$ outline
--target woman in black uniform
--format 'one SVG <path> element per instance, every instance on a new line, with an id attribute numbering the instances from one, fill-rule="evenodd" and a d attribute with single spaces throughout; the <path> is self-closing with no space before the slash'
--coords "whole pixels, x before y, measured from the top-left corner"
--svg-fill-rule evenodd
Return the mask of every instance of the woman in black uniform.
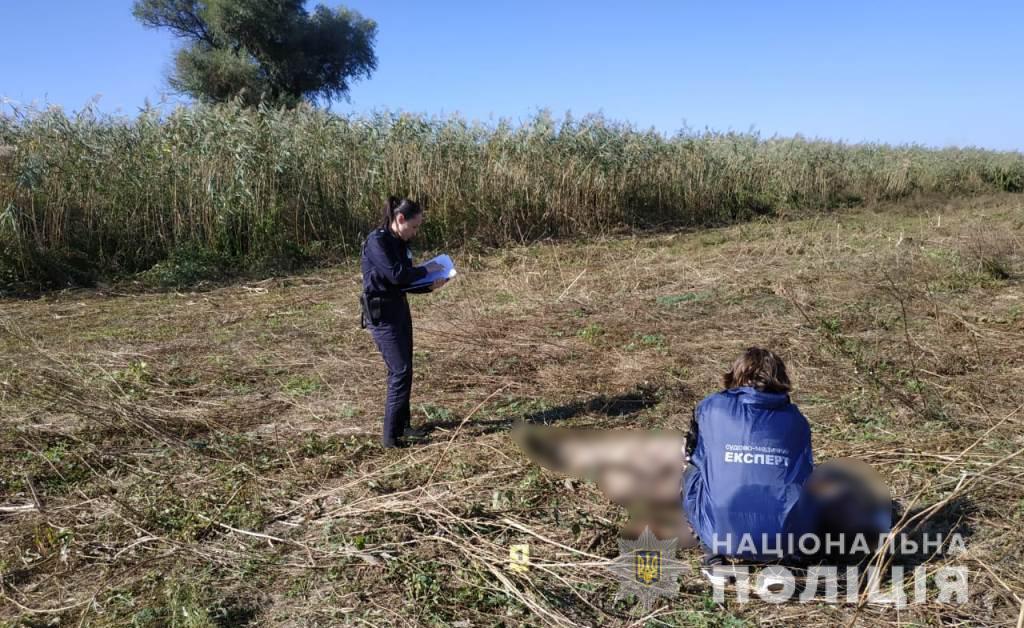
<path id="1" fill-rule="evenodd" d="M 442 268 L 436 262 L 422 266 L 413 266 L 412 253 L 407 244 L 417 233 L 424 220 L 423 210 L 418 204 L 408 199 L 390 197 L 385 208 L 383 225 L 369 234 L 363 248 L 361 262 L 363 277 L 362 307 L 364 324 L 368 326 L 388 369 L 387 392 L 382 441 L 384 447 L 389 448 L 404 444 L 404 438 L 424 436 L 425 432 L 410 428 L 410 405 L 413 347 L 412 322 L 406 292 L 429 292 L 444 285 L 448 279 L 440 279 L 429 285 L 412 288 L 408 287 Z"/>

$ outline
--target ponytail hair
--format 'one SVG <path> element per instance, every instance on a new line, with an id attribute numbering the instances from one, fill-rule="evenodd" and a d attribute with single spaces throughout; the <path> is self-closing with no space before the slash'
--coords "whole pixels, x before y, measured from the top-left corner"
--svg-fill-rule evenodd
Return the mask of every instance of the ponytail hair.
<path id="1" fill-rule="evenodd" d="M 389 196 L 385 205 L 382 215 L 385 227 L 390 226 L 397 215 L 402 215 L 407 221 L 419 214 L 424 210 L 418 203 L 407 198 L 401 198 L 394 196 Z"/>

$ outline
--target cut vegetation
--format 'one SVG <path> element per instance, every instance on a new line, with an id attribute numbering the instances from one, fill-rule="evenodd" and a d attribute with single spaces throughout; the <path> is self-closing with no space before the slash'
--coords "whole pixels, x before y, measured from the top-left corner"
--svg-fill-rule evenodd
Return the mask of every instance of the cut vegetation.
<path id="1" fill-rule="evenodd" d="M 817 460 L 851 455 L 875 466 L 910 513 L 939 505 L 914 531 L 964 535 L 966 554 L 903 557 L 930 568 L 963 564 L 970 569 L 970 600 L 961 607 L 930 602 L 899 611 L 868 605 L 715 603 L 699 574 L 683 576 L 678 597 L 655 611 L 645 625 L 1014 625 L 1021 609 L 1024 532 L 1024 396 L 1024 199 L 1005 194 L 954 201 L 913 202 L 808 217 L 768 218 L 717 229 L 512 247 L 482 254 L 469 247 L 458 255 L 461 276 L 441 293 L 414 297 L 417 345 L 413 420 L 436 426 L 428 445 L 388 452 L 377 446 L 385 369 L 367 333 L 358 329 L 358 271 L 354 262 L 318 272 L 222 285 L 205 291 L 132 292 L 130 284 L 0 302 L 0 624 L 93 626 L 630 625 L 633 603 L 614 600 L 617 583 L 599 562 L 617 556 L 617 532 L 626 515 L 587 483 L 571 483 L 530 465 L 509 439 L 510 425 L 525 420 L 572 426 L 685 429 L 694 403 L 719 385 L 719 372 L 744 348 L 758 343 L 783 354 L 795 380 L 795 400 L 811 421 Z M 170 223 L 149 222 L 142 203 L 123 204 L 144 212 L 125 221 L 132 243 L 158 241 Z M 529 543 L 533 568 L 523 575 L 506 569 L 511 544 Z M 464 219 L 442 210 L 433 216 L 436 239 Z M 205 186 L 202 168 L 181 175 Z M 601 174 L 581 163 L 574 177 Z M 297 202 L 325 191 L 312 185 Z M 515 205 L 543 216 L 543 205 Z"/>

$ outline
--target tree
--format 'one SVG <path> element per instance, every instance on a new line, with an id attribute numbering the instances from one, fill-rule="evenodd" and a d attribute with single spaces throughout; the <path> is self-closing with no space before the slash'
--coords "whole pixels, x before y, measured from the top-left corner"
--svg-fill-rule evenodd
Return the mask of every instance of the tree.
<path id="1" fill-rule="evenodd" d="M 238 98 L 250 106 L 263 101 L 293 107 L 300 102 L 346 98 L 353 79 L 369 78 L 378 64 L 373 48 L 377 25 L 357 12 L 340 7 L 334 10 L 319 4 L 311 14 L 305 10 L 303 0 L 134 0 L 133 15 L 146 27 L 167 29 L 187 44 L 176 53 L 174 68 L 168 81 L 173 89 L 202 101 L 222 102 Z"/>

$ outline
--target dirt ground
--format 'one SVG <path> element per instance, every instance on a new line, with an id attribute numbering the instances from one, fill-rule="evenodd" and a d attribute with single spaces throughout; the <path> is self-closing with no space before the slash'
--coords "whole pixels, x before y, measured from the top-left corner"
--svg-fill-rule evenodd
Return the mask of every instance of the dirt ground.
<path id="1" fill-rule="evenodd" d="M 617 236 L 590 242 L 550 243 L 480 253 L 454 252 L 461 276 L 438 293 L 411 297 L 415 324 L 414 423 L 434 426 L 428 444 L 385 452 L 378 445 L 385 366 L 366 331 L 358 328 L 358 264 L 303 274 L 164 293 L 136 292 L 129 283 L 100 291 L 71 291 L 0 303 L 0 625 L 148 626 L 515 625 L 1017 625 L 1024 608 L 1024 459 L 1024 196 L 1004 195 L 968 200 L 929 200 L 825 215 L 781 217 L 703 231 Z M 644 616 L 630 600 L 614 601 L 618 583 L 602 562 L 615 558 L 624 514 L 587 482 L 569 481 L 531 465 L 508 436 L 517 420 L 590 427 L 685 429 L 695 402 L 718 388 L 721 373 L 743 347 L 765 345 L 783 354 L 795 383 L 794 400 L 811 421 L 817 460 L 848 456 L 868 461 L 887 480 L 916 532 L 961 533 L 967 550 L 915 557 L 930 570 L 960 564 L 969 568 L 969 600 L 961 605 L 929 601 L 899 610 L 871 604 L 716 602 L 698 573 L 684 574 L 677 596 Z M 533 566 L 526 574 L 508 570 L 509 546 L 529 542 Z M 695 566 L 699 553 L 681 554 Z"/>

